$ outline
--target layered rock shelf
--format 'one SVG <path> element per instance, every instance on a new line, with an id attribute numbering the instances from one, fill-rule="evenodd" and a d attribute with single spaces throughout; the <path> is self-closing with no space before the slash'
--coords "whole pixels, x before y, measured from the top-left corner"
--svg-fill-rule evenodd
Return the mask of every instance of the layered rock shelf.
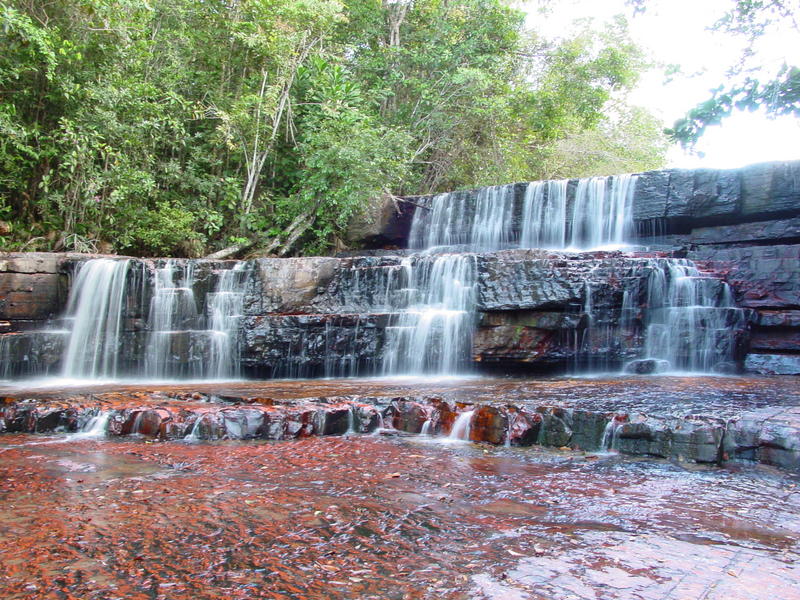
<path id="1" fill-rule="evenodd" d="M 372 381 L 327 380 L 316 385 L 275 383 L 151 387 L 133 386 L 114 390 L 22 392 L 6 389 L 4 404 L 0 408 L 0 431 L 22 433 L 85 432 L 101 414 L 107 421 L 101 434 L 111 436 L 138 434 L 165 440 L 261 439 L 284 440 L 315 436 L 375 433 L 390 434 L 425 434 L 434 438 L 452 435 L 457 417 L 471 411 L 470 425 L 463 435 L 464 440 L 514 446 L 542 446 L 659 457 L 691 462 L 721 464 L 733 461 L 756 462 L 794 470 L 800 469 L 800 393 L 789 379 L 674 378 L 664 379 L 631 378 L 604 380 L 548 380 L 537 382 L 480 379 L 448 384 L 419 381 L 387 383 Z"/>
<path id="2" fill-rule="evenodd" d="M 636 357 L 643 350 L 642 315 L 646 307 L 647 281 L 656 266 L 652 253 L 595 252 L 573 253 L 532 250 L 508 250 L 475 255 L 477 327 L 472 337 L 470 354 L 475 366 L 489 371 L 561 371 L 585 364 L 602 364 L 621 369 L 623 363 Z M 361 257 L 355 258 L 260 259 L 249 262 L 238 343 L 242 373 L 262 377 L 300 377 L 380 374 L 379 358 L 387 344 L 386 330 L 396 323 L 397 313 L 383 302 L 387 279 L 402 267 L 400 257 Z M 38 275 L 14 271 L 32 259 L 26 255 L 6 255 L 4 278 L 16 280 L 19 289 L 0 310 L 7 333 L 0 335 L 0 351 L 4 358 L 5 376 L 58 374 L 68 330 L 58 321 L 58 303 L 40 304 L 34 281 Z M 145 351 L 152 329 L 145 316 L 152 299 L 140 281 L 153 275 L 160 262 L 132 259 L 121 329 L 120 374 L 133 373 L 146 361 Z M 207 331 L 187 329 L 170 333 L 169 361 L 186 365 L 208 363 L 210 348 Z M 203 302 L 230 264 L 211 261 L 191 261 L 194 279 L 194 296 Z M 76 263 L 91 257 L 46 256 L 56 273 L 49 274 L 54 284 L 63 287 Z M 743 360 L 747 342 L 746 323 L 730 322 L 737 360 Z M 628 324 L 622 322 L 625 291 L 633 297 Z M 592 307 L 592 315 L 586 314 L 587 297 Z M 32 285 L 20 283 L 30 276 Z"/>
<path id="3" fill-rule="evenodd" d="M 764 374 L 800 374 L 800 163 L 767 163 L 733 171 L 672 170 L 644 173 L 629 179 L 634 237 L 624 250 L 564 251 L 515 248 L 524 232 L 523 210 L 531 184 L 511 184 L 495 194 L 508 205 L 502 250 L 465 252 L 462 256 L 475 278 L 466 334 L 456 341 L 467 349 L 455 364 L 460 370 L 499 373 L 558 373 L 582 371 L 621 371 L 626 364 L 637 373 L 657 369 L 663 357 L 651 355 L 645 332 L 652 323 L 650 288 L 654 271 L 674 268 L 666 259 L 689 259 L 705 296 L 717 298 L 688 330 L 707 330 L 705 343 L 729 357 L 709 367 L 726 372 L 747 371 Z M 369 227 L 358 230 L 359 243 L 385 248 L 352 256 L 236 261 L 131 259 L 126 274 L 113 376 L 156 378 L 361 376 L 386 373 L 392 345 L 405 351 L 412 340 L 399 339 L 413 277 L 407 273 L 431 271 L 435 255 L 413 255 L 390 247 L 407 246 L 414 211 L 424 211 L 432 199 L 422 197 L 385 209 Z M 0 379 L 65 374 L 64 354 L 72 323 L 64 311 L 80 265 L 97 256 L 29 253 L 0 255 Z M 235 270 L 237 305 L 229 323 L 215 323 L 215 310 L 226 281 Z M 560 187 L 565 194 L 566 232 L 581 182 L 571 181 Z M 475 198 L 487 199 L 486 190 L 451 194 L 448 199 L 474 211 Z M 175 317 L 174 301 L 191 308 L 185 316 Z M 733 292 L 732 303 L 719 302 L 727 283 Z M 691 342 L 676 339 L 677 359 Z M 725 329 L 726 339 L 713 339 L 714 331 Z M 159 326 L 158 313 L 170 322 Z"/>
<path id="4" fill-rule="evenodd" d="M 632 243 L 666 255 L 685 256 L 717 274 L 732 286 L 738 306 L 753 309 L 753 335 L 745 363 L 747 371 L 765 374 L 800 374 L 800 331 L 795 314 L 800 307 L 800 162 L 762 163 L 735 170 L 694 170 L 674 169 L 641 173 L 636 178 L 631 209 L 635 234 Z M 407 245 L 414 213 L 431 201 L 429 197 L 413 197 L 410 202 L 397 203 L 393 210 L 387 205 L 368 222 L 358 224 L 351 234 L 375 248 Z M 509 235 L 512 244 L 522 233 L 522 207 L 527 183 L 513 184 L 512 224 Z M 578 180 L 569 180 L 566 187 L 566 214 L 568 219 L 574 205 Z M 459 192 L 462 197 L 475 199 L 481 190 Z M 520 315 L 512 313 L 507 321 L 510 327 L 519 322 Z"/>

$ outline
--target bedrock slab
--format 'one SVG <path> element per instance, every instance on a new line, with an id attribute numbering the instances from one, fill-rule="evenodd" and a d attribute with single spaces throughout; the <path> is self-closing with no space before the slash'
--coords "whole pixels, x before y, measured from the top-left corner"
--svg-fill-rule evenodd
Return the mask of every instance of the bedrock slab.
<path id="1" fill-rule="evenodd" d="M 5 403 L 0 409 L 0 430 L 7 432 L 85 431 L 92 417 L 108 415 L 108 435 L 144 434 L 163 439 L 290 439 L 301 437 L 385 430 L 409 434 L 450 435 L 458 415 L 472 411 L 468 440 L 498 445 L 567 447 L 589 451 L 611 451 L 701 463 L 723 464 L 732 460 L 752 461 L 800 471 L 800 393 L 790 381 L 767 378 L 626 378 L 587 380 L 560 379 L 541 381 L 479 379 L 448 383 L 378 380 L 283 381 L 249 384 L 136 387 L 82 391 L 4 391 Z"/>
<path id="2" fill-rule="evenodd" d="M 782 354 L 766 354 L 749 354 L 745 361 L 745 368 L 747 372 L 765 375 L 800 375 L 800 356 L 796 355 Z"/>
<path id="3" fill-rule="evenodd" d="M 726 281 L 733 287 L 738 305 L 745 308 L 764 309 L 796 309 L 800 304 L 800 245 L 759 246 L 732 248 L 702 248 L 688 253 L 689 259 L 703 263 L 715 271 L 725 275 Z"/>

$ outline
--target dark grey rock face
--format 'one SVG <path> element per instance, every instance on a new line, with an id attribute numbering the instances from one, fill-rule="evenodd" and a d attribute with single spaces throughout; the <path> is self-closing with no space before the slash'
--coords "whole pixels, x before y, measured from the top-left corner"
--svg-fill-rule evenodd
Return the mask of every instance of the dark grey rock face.
<path id="1" fill-rule="evenodd" d="M 773 221 L 744 223 L 736 225 L 720 226 L 696 228 L 692 230 L 689 241 L 695 245 L 771 242 L 800 239 L 800 218 L 781 219 Z"/>
<path id="2" fill-rule="evenodd" d="M 730 248 L 700 248 L 688 253 L 688 258 L 708 264 L 712 268 L 725 271 L 727 280 L 735 289 L 738 303 L 743 307 L 754 308 L 788 309 L 800 306 L 800 245 L 776 245 L 774 246 L 757 246 Z"/>
<path id="3" fill-rule="evenodd" d="M 389 315 L 352 314 L 348 315 L 317 315 L 265 315 L 246 318 L 242 324 L 242 366 L 245 372 L 271 377 L 353 376 L 373 374 L 380 365 L 379 359 Z"/>

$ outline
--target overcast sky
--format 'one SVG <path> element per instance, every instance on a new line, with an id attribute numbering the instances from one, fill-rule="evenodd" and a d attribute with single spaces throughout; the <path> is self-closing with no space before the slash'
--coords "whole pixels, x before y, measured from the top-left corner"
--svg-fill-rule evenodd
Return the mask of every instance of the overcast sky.
<path id="1" fill-rule="evenodd" d="M 646 73 L 631 97 L 631 102 L 647 107 L 669 125 L 697 103 L 710 97 L 709 90 L 725 80 L 725 71 L 741 53 L 743 42 L 723 33 L 710 32 L 707 28 L 715 22 L 732 3 L 728 0 L 649 0 L 646 13 L 634 17 L 623 0 L 553 0 L 546 16 L 537 12 L 538 3 L 534 0 L 518 4 L 529 13 L 531 27 L 550 35 L 569 30 L 572 20 L 582 17 L 593 17 L 599 26 L 619 13 L 627 15 L 633 39 L 661 66 Z M 746 112 L 733 115 L 723 125 L 709 128 L 697 147 L 705 157 L 687 155 L 677 146 L 669 153 L 669 166 L 730 168 L 761 161 L 800 159 L 800 120 L 795 118 L 768 119 L 763 114 Z M 758 62 L 769 66 L 772 72 L 784 61 L 795 65 L 800 64 L 800 32 L 789 26 L 771 32 L 760 40 L 756 48 Z M 666 84 L 663 65 L 680 64 L 683 73 Z"/>

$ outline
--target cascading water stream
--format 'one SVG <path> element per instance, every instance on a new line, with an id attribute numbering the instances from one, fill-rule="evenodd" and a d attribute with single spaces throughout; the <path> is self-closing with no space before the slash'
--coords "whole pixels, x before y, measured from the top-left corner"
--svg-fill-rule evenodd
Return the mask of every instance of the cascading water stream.
<path id="1" fill-rule="evenodd" d="M 474 410 L 473 410 L 460 413 L 454 422 L 448 438 L 452 440 L 464 440 L 468 441 L 470 438 L 470 434 L 472 418 L 474 414 Z"/>
<path id="2" fill-rule="evenodd" d="M 560 249 L 566 247 L 567 215 L 567 179 L 556 181 L 540 181 L 528 183 L 524 196 L 522 214 L 522 225 L 520 237 L 520 248 L 531 248 Z"/>
<path id="3" fill-rule="evenodd" d="M 718 278 L 705 275 L 691 261 L 684 259 L 658 259 L 653 261 L 647 288 L 647 305 L 645 358 L 662 361 L 665 369 L 693 372 L 710 372 L 716 370 L 730 370 L 736 346 L 735 332 L 743 328 L 746 317 L 743 310 L 736 308 L 729 285 Z"/>
<path id="4" fill-rule="evenodd" d="M 636 177 L 631 175 L 621 175 L 610 177 L 596 177 L 578 180 L 572 213 L 570 242 L 569 247 L 573 249 L 594 249 L 610 247 L 618 247 L 629 242 L 633 232 L 633 223 L 631 206 L 635 187 Z"/>
<path id="5" fill-rule="evenodd" d="M 66 378 L 113 378 L 118 376 L 123 310 L 126 299 L 126 285 L 130 260 L 94 259 L 81 265 L 72 287 L 67 304 L 66 319 L 71 324 L 69 339 L 64 355 L 62 373 Z"/>
<path id="6" fill-rule="evenodd" d="M 108 429 L 108 424 L 112 413 L 109 411 L 100 411 L 99 413 L 87 421 L 81 429 L 81 431 L 71 436 L 72 440 L 87 439 L 95 439 L 105 437 Z"/>
<path id="7" fill-rule="evenodd" d="M 218 284 L 214 292 L 210 294 L 209 305 L 209 329 L 211 338 L 207 376 L 213 378 L 220 379 L 240 376 L 238 343 L 239 323 L 242 316 L 243 295 L 242 290 L 246 274 L 245 263 L 238 263 L 232 268 L 221 272 Z"/>
<path id="8" fill-rule="evenodd" d="M 462 192 L 440 194 L 433 197 L 428 207 L 415 213 L 409 237 L 409 247 L 415 250 L 446 249 L 457 245 L 471 251 L 490 251 L 510 246 L 513 236 L 510 226 L 513 219 L 515 194 L 513 185 L 485 187 L 477 191 L 474 200 L 467 194 Z"/>
<path id="9" fill-rule="evenodd" d="M 152 378 L 162 379 L 176 376 L 191 377 L 200 376 L 200 367 L 197 360 L 192 360 L 194 347 L 198 341 L 193 332 L 198 328 L 198 316 L 197 305 L 194 294 L 194 265 L 191 261 L 178 265 L 174 260 L 167 260 L 162 267 L 155 269 L 154 290 L 150 305 L 148 325 L 149 334 L 145 354 L 145 375 Z"/>
<path id="10" fill-rule="evenodd" d="M 468 356 L 474 320 L 476 285 L 476 267 L 474 254 L 446 254 L 442 255 L 415 256 L 404 259 L 399 272 L 403 276 L 392 278 L 390 284 L 396 289 L 388 295 L 399 300 L 394 321 L 386 330 L 386 341 L 383 356 L 383 374 L 453 374 L 463 370 Z"/>
<path id="11" fill-rule="evenodd" d="M 492 251 L 514 247 L 583 250 L 620 247 L 630 243 L 634 229 L 631 209 L 637 176 L 628 174 L 615 176 L 578 179 L 573 197 L 568 199 L 569 180 L 531 182 L 526 185 L 520 202 L 517 196 L 518 185 L 491 186 L 473 193 L 457 192 L 436 195 L 414 214 L 408 245 L 414 250 L 456 249 L 479 252 Z"/>

